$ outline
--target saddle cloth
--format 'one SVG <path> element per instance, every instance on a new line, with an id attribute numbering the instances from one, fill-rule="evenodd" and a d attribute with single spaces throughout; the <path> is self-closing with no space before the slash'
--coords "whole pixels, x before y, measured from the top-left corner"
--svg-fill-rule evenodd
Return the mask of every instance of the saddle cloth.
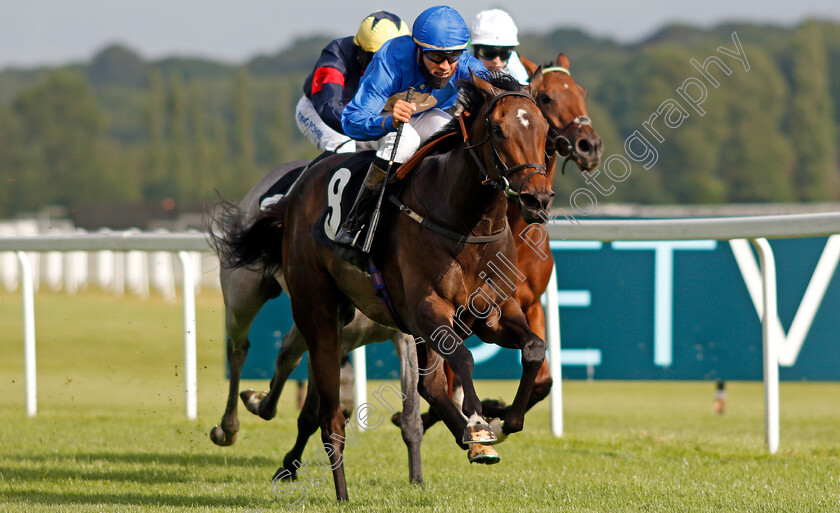
<path id="1" fill-rule="evenodd" d="M 265 211 L 271 206 L 279 202 L 289 191 L 294 183 L 301 175 L 307 166 L 301 166 L 288 172 L 280 177 L 259 199 L 260 210 Z"/>
<path id="2" fill-rule="evenodd" d="M 351 210 L 361 188 L 369 166 L 375 155 L 374 151 L 365 151 L 354 154 L 346 160 L 342 160 L 341 164 L 335 169 L 330 170 L 327 192 L 327 207 L 313 228 L 313 233 L 319 241 L 325 239 L 332 241 Z"/>
<path id="3" fill-rule="evenodd" d="M 322 160 L 336 153 L 325 151 L 315 158 L 309 164 L 294 169 L 279 178 L 260 198 L 260 210 L 264 211 L 269 207 L 279 202 L 291 189 L 294 184 L 303 173 L 307 169 Z"/>

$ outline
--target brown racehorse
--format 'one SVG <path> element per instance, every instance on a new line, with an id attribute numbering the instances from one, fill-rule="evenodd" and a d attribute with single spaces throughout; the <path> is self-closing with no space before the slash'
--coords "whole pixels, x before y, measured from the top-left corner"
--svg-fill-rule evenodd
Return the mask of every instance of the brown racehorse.
<path id="1" fill-rule="evenodd" d="M 387 234 L 380 234 L 379 264 L 399 316 L 409 331 L 425 340 L 418 348 L 418 368 L 428 369 L 442 355 L 462 382 L 465 398 L 460 412 L 446 395 L 446 384 L 439 371 L 422 376 L 418 389 L 445 422 L 459 444 L 496 442 L 497 436 L 481 416 L 481 407 L 472 382 L 473 358 L 458 336 L 473 332 L 486 341 L 521 350 L 523 369 L 518 391 L 499 435 L 520 431 L 536 374 L 545 357 L 545 342 L 532 332 L 515 300 L 489 284 L 489 270 L 497 281 L 502 279 L 499 263 L 516 262 L 515 243 L 507 222 L 505 192 L 518 194 L 520 211 L 527 222 L 542 222 L 553 195 L 544 164 L 548 126 L 533 98 L 507 77 L 496 77 L 490 82 L 474 76 L 474 84 L 465 85 L 465 112 L 447 128 L 458 135 L 418 164 L 399 195 L 405 215 L 395 215 Z M 315 384 L 320 398 L 320 426 L 339 501 L 348 499 L 342 460 L 346 425 L 338 400 L 341 330 L 354 314 L 353 305 L 379 324 L 395 326 L 374 293 L 369 276 L 343 261 L 313 239 L 310 232 L 327 206 L 326 192 L 331 169 L 338 169 L 348 156 L 335 154 L 312 166 L 282 202 L 244 227 L 234 218 L 220 246 L 222 261 L 235 268 L 256 264 L 282 272 L 296 324 L 307 341 Z M 276 237 L 282 233 L 282 247 L 278 256 Z M 415 221 L 417 214 L 430 218 L 423 224 Z M 538 72 L 532 81 L 543 80 Z"/>
<path id="2" fill-rule="evenodd" d="M 553 183 L 558 155 L 576 163 L 581 171 L 592 170 L 598 166 L 603 150 L 602 141 L 591 125 L 585 105 L 586 91 L 573 80 L 569 71 L 569 61 L 562 52 L 554 62 L 543 68 L 543 81 L 531 84 L 531 90 L 550 126 L 549 136 L 557 153 L 551 155 L 547 161 L 548 177 Z M 526 316 L 531 329 L 545 341 L 545 314 L 540 298 L 546 290 L 555 264 L 544 229 L 529 225 L 513 205 L 508 205 L 507 218 L 516 239 L 518 265 L 526 280 L 517 287 L 516 299 Z M 529 403 L 529 408 L 546 397 L 550 391 L 552 380 L 546 359 L 541 366 Z M 537 65 L 524 59 L 523 63 L 531 76 L 537 71 Z M 485 413 L 492 417 L 504 417 L 505 411 L 490 409 Z"/>
<path id="3" fill-rule="evenodd" d="M 549 151 L 556 150 L 547 160 L 547 176 L 553 183 L 558 156 L 576 163 L 581 171 L 590 171 L 598 166 L 603 150 L 602 142 L 589 120 L 585 102 L 587 92 L 571 78 L 569 61 L 562 52 L 555 60 L 542 68 L 542 80 L 538 83 L 531 82 L 530 89 L 549 124 Z M 543 228 L 530 224 L 523 218 L 515 204 L 510 202 L 507 211 L 508 221 L 515 236 L 519 269 L 525 277 L 525 281 L 519 284 L 516 290 L 516 299 L 526 316 L 532 330 L 545 341 L 545 315 L 541 300 L 542 295 L 546 290 L 555 263 Z M 552 385 L 547 359 L 541 366 L 528 404 L 528 408 L 547 397 Z M 484 401 L 484 416 L 505 418 L 506 408 L 495 401 Z M 439 420 L 433 410 L 423 415 L 423 424 L 425 430 Z M 521 61 L 531 75 L 537 72 L 538 66 L 527 59 Z M 450 369 L 445 369 L 450 382 L 455 378 Z M 450 390 L 457 387 L 450 383 Z"/>

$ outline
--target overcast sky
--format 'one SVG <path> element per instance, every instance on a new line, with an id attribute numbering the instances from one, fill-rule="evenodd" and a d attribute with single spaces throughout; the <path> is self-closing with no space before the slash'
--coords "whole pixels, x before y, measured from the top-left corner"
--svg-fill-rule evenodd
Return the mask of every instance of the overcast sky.
<path id="1" fill-rule="evenodd" d="M 86 60 L 107 44 L 118 42 L 128 46 L 150 59 L 173 55 L 209 57 L 233 63 L 242 62 L 257 53 L 275 53 L 298 37 L 318 33 L 340 36 L 354 33 L 359 23 L 369 12 L 384 8 L 402 17 L 410 24 L 421 11 L 440 2 L 385 2 L 379 0 L 5 0 L 0 0 L 0 69 L 12 66 L 29 67 Z M 840 21 L 840 0 L 710 0 L 687 2 L 668 0 L 458 0 L 447 3 L 462 13 L 468 23 L 479 10 L 496 7 L 508 10 L 522 32 L 543 31 L 560 26 L 581 28 L 595 35 L 611 37 L 621 42 L 639 40 L 664 24 L 676 21 L 706 27 L 725 21 L 746 21 L 792 25 L 809 16 Z"/>

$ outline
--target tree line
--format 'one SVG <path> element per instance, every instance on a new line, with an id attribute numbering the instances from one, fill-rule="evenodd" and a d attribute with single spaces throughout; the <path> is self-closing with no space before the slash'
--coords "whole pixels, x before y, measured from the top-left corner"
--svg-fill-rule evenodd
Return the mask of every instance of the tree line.
<path id="1" fill-rule="evenodd" d="M 300 135 L 294 120 L 294 107 L 302 93 L 302 82 L 329 37 L 318 36 L 297 42 L 277 55 L 257 57 L 239 67 L 195 59 L 168 59 L 149 63 L 125 47 L 113 46 L 100 51 L 91 62 L 50 69 L 0 71 L 0 213 L 4 217 L 57 204 L 71 209 L 94 204 L 134 205 L 166 201 L 182 210 L 197 209 L 221 196 L 236 201 L 268 170 L 288 161 L 313 158 L 318 152 Z M 571 29 L 522 36 L 521 54 L 538 63 L 548 62 L 563 51 L 570 59 L 573 78 L 590 92 L 587 102 L 592 123 L 604 140 L 605 156 L 622 151 L 625 139 L 644 124 L 689 76 L 698 74 L 690 60 L 702 61 L 737 33 L 749 62 L 749 71 L 740 70 L 709 90 L 703 105 L 704 115 L 691 117 L 677 128 L 663 132 L 656 165 L 619 185 L 606 201 L 649 203 L 804 202 L 840 200 L 840 24 L 812 20 L 791 28 L 739 24 L 703 29 L 677 25 L 666 27 L 643 42 L 624 46 Z M 585 183 L 577 171 L 556 177 L 557 202 Z"/>

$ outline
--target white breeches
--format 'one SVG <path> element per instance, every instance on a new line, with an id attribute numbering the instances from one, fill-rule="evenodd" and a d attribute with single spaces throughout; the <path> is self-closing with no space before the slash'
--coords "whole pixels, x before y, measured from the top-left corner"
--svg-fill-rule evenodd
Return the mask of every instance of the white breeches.
<path id="1" fill-rule="evenodd" d="M 302 96 L 297 105 L 295 119 L 300 130 L 311 143 L 321 151 L 333 151 L 337 153 L 354 153 L 357 149 L 356 141 L 347 136 L 336 131 L 330 127 L 320 118 L 311 101 L 306 96 Z"/>
<path id="2" fill-rule="evenodd" d="M 403 163 L 413 155 L 424 141 L 448 123 L 452 119 L 451 115 L 440 109 L 433 108 L 412 117 L 410 122 L 403 126 L 401 137 L 394 162 Z M 386 161 L 390 160 L 396 138 L 397 132 L 390 132 L 379 140 L 370 142 L 371 146 L 377 150 L 376 155 Z"/>

